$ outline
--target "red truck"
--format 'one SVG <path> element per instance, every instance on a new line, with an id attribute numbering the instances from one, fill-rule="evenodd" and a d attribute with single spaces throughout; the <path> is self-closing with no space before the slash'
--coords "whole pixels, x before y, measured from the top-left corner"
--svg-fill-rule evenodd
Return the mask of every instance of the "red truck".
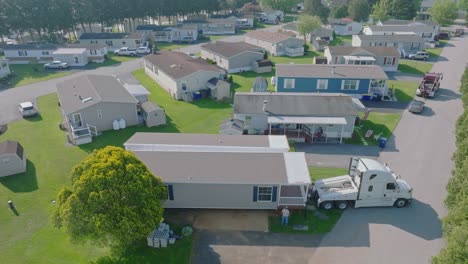
<path id="1" fill-rule="evenodd" d="M 418 96 L 427 98 L 428 97 L 434 97 L 435 93 L 436 93 L 440 86 L 440 82 L 443 78 L 443 74 L 441 73 L 428 73 L 426 74 L 425 74 L 416 92 L 417 97 Z"/>

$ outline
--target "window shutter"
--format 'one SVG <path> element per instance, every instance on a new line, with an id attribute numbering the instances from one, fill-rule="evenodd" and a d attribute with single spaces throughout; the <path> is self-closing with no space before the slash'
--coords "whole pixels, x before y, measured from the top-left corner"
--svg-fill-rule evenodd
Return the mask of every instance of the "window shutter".
<path id="1" fill-rule="evenodd" d="M 386 65 L 387 58 L 385 56 L 384 61 L 384 63 L 382 64 Z"/>
<path id="2" fill-rule="evenodd" d="M 253 189 L 253 202 L 257 202 L 257 196 L 258 190 L 258 186 L 254 186 Z"/>
<path id="3" fill-rule="evenodd" d="M 168 185 L 167 187 L 169 195 L 169 200 L 174 200 L 173 190 L 173 186 L 172 185 Z"/>
<path id="4" fill-rule="evenodd" d="M 273 186 L 272 191 L 272 202 L 276 202 L 277 200 L 277 188 L 278 188 L 277 186 Z"/>
<path id="5" fill-rule="evenodd" d="M 392 65 L 395 65 L 396 60 L 395 56 L 392 61 Z"/>

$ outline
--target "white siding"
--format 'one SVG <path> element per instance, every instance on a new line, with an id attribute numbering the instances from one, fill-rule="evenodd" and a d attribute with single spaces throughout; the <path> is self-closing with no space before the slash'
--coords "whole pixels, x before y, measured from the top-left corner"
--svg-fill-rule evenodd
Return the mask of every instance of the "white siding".
<path id="1" fill-rule="evenodd" d="M 10 64 L 25 64 L 30 63 L 31 60 L 36 61 L 39 63 L 46 63 L 51 61 L 52 59 L 52 55 L 55 50 L 49 50 L 45 49 L 47 50 L 4 50 L 5 56 L 9 61 Z M 19 56 L 19 51 L 23 52 L 24 51 L 28 52 L 26 56 Z"/>
<path id="2" fill-rule="evenodd" d="M 23 155 L 23 159 L 20 159 L 17 155 L 11 154 L 0 155 L 0 177 L 2 177 L 24 172 L 26 171 L 26 157 L 27 156 Z"/>
<path id="3" fill-rule="evenodd" d="M 54 54 L 53 57 L 54 60 L 57 60 L 68 63 L 71 66 L 84 66 L 88 64 L 88 55 L 85 53 L 81 54 Z"/>
<path id="4" fill-rule="evenodd" d="M 106 45 L 108 50 L 110 51 L 114 51 L 120 48 L 124 47 L 133 48 L 135 49 L 143 45 L 143 39 L 80 39 L 79 42 L 81 44 L 99 44 Z M 140 44 L 136 44 L 136 40 L 140 40 Z M 107 41 L 112 41 L 112 45 L 109 45 Z"/>
<path id="5" fill-rule="evenodd" d="M 147 61 L 145 61 L 146 66 L 145 67 L 145 73 L 147 74 L 154 80 L 164 89 L 175 99 L 180 99 L 180 95 L 177 89 L 177 81 L 174 80 L 163 72 L 158 70 L 157 68 Z M 152 70 L 148 68 L 148 67 L 152 68 Z"/>

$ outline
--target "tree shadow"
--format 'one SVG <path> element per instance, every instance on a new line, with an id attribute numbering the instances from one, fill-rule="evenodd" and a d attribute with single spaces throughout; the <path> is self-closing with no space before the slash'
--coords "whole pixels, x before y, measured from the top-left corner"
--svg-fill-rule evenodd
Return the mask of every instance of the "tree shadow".
<path id="1" fill-rule="evenodd" d="M 30 122 L 39 122 L 43 120 L 41 115 L 39 112 L 37 115 L 29 117 L 24 117 L 23 119 Z"/>
<path id="2" fill-rule="evenodd" d="M 38 188 L 36 169 L 33 163 L 28 159 L 26 166 L 26 172 L 14 175 L 12 175 L 0 178 L 0 182 L 3 186 L 16 193 L 20 193 L 31 192 L 37 190 Z"/>
<path id="3" fill-rule="evenodd" d="M 431 100 L 438 101 L 445 101 L 456 100 L 461 98 L 461 94 L 455 92 L 449 89 L 444 88 L 440 88 L 435 95 Z"/>
<path id="4" fill-rule="evenodd" d="M 210 98 L 204 98 L 206 99 L 201 99 L 193 101 L 192 104 L 198 107 L 198 108 L 215 109 L 226 109 L 231 108 L 231 105 L 229 103 L 219 102 L 216 101 Z"/>

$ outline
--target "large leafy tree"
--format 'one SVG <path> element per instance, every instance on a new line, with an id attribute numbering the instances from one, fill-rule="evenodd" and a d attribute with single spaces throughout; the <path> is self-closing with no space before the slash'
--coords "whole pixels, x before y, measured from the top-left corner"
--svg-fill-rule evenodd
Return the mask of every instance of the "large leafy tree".
<path id="1" fill-rule="evenodd" d="M 434 4 L 430 10 L 431 19 L 441 25 L 446 26 L 452 24 L 457 17 L 458 16 L 457 9 L 457 4 L 455 1 L 451 0 L 437 0 Z"/>
<path id="2" fill-rule="evenodd" d="M 313 16 L 305 14 L 301 14 L 303 15 L 300 15 L 298 20 L 297 23 L 297 27 L 298 31 L 304 38 L 304 42 L 306 42 L 307 36 L 307 35 L 320 28 L 322 23 L 321 22 L 320 18 L 317 16 Z"/>
<path id="3" fill-rule="evenodd" d="M 262 0 L 260 1 L 262 5 L 269 7 L 275 10 L 280 10 L 284 12 L 291 12 L 291 11 L 299 2 L 299 0 Z"/>
<path id="4" fill-rule="evenodd" d="M 134 154 L 117 147 L 108 146 L 91 154 L 84 160 L 73 168 L 71 172 L 72 188 L 65 187 L 58 193 L 57 207 L 54 213 L 53 222 L 56 227 L 63 227 L 73 241 L 82 242 L 90 240 L 99 245 L 120 249 L 130 246 L 136 241 L 146 237 L 160 222 L 163 212 L 162 203 L 167 197 L 166 190 L 160 179 L 154 176 Z"/>
<path id="5" fill-rule="evenodd" d="M 321 18 L 322 22 L 326 22 L 330 13 L 330 9 L 326 7 L 322 4 L 321 0 L 304 0 L 304 11 L 306 14 L 313 15 L 317 16 Z"/>
<path id="6" fill-rule="evenodd" d="M 404 19 L 409 20 L 413 19 L 416 15 L 417 9 L 418 6 L 414 0 L 391 0 L 391 9 L 390 16 L 396 19 Z"/>
<path id="7" fill-rule="evenodd" d="M 370 12 L 370 8 L 367 0 L 352 0 L 349 4 L 349 9 L 348 7 L 349 16 L 354 19 L 352 20 L 359 21 L 367 21 L 369 17 Z"/>
<path id="8" fill-rule="evenodd" d="M 374 20 L 378 20 L 383 21 L 387 20 L 389 17 L 390 10 L 391 6 L 391 4 L 390 0 L 380 0 L 373 6 L 372 11 L 372 16 Z"/>
<path id="9" fill-rule="evenodd" d="M 346 5 L 340 5 L 331 9 L 330 16 L 330 17 L 335 18 L 344 18 L 349 16 L 348 10 L 348 6 Z"/>

